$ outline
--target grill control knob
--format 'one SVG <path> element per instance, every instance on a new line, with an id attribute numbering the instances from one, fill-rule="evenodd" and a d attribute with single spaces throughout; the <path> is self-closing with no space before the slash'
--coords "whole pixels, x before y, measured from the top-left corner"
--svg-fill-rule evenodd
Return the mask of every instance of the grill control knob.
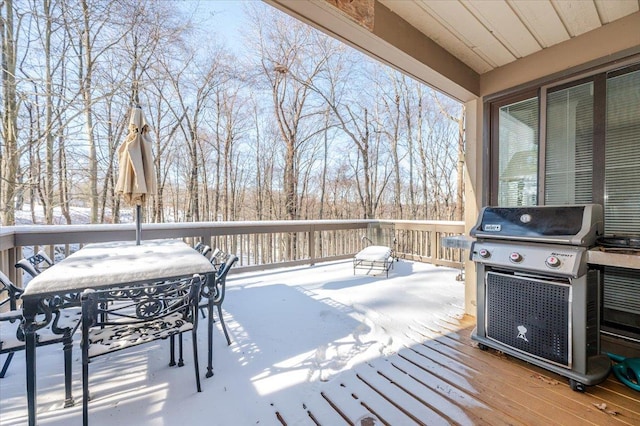
<path id="1" fill-rule="evenodd" d="M 481 249 L 478 253 L 480 257 L 486 259 L 490 257 L 491 255 L 491 253 L 486 249 Z"/>
<path id="2" fill-rule="evenodd" d="M 509 257 L 510 261 L 516 263 L 520 263 L 523 259 L 522 255 L 520 253 L 516 252 L 512 252 Z"/>
<path id="3" fill-rule="evenodd" d="M 561 264 L 561 262 L 559 258 L 555 256 L 548 256 L 545 262 L 548 267 L 554 268 L 558 268 Z"/>

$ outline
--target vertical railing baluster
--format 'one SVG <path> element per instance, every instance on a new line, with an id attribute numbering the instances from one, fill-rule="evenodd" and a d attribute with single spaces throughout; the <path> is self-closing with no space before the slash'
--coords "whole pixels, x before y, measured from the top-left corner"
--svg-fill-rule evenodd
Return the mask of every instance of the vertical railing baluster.
<path id="1" fill-rule="evenodd" d="M 203 227 L 203 223 L 147 224 L 149 233 L 153 233 L 153 238 L 181 239 L 185 241 L 201 240 L 214 248 L 237 254 L 240 258 L 239 266 L 256 267 L 282 264 L 288 262 L 316 264 L 325 259 L 346 258 L 362 249 L 361 237 L 366 231 L 367 227 L 377 222 L 363 221 L 336 222 L 330 221 L 294 221 L 287 223 L 266 221 L 262 222 L 214 222 Z M 58 225 L 52 226 L 12 227 L 3 227 L 0 231 L 0 267 L 16 285 L 23 282 L 13 266 L 23 255 L 22 250 L 37 252 L 42 246 L 55 260 L 55 249 L 64 247 L 65 258 L 78 248 L 88 243 L 108 241 L 123 241 L 131 237 L 130 229 L 120 225 L 109 226 L 103 225 L 91 226 Z M 461 268 L 465 257 L 463 250 L 442 247 L 439 240 L 444 236 L 463 235 L 465 227 L 464 222 L 412 221 L 380 221 L 381 243 L 387 241 L 389 245 L 393 244 L 398 254 L 410 259 Z M 302 222 L 306 228 L 299 227 Z"/>

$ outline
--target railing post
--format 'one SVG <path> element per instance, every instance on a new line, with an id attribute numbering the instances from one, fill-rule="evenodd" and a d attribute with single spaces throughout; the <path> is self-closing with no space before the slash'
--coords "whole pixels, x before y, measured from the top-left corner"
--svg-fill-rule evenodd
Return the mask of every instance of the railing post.
<path id="1" fill-rule="evenodd" d="M 438 233 L 436 227 L 434 226 L 429 234 L 430 241 L 431 255 L 431 260 L 434 265 L 438 265 L 439 264 L 438 259 L 438 250 L 437 239 L 438 241 L 437 235 Z"/>
<path id="2" fill-rule="evenodd" d="M 22 251 L 22 247 L 15 247 L 9 250 L 8 255 L 8 276 L 11 281 L 18 287 L 22 288 L 22 269 L 15 268 L 14 264 L 15 265 L 19 259 L 18 254 Z"/>
<path id="3" fill-rule="evenodd" d="M 311 224 L 309 231 L 308 230 L 309 235 L 308 239 L 309 243 L 309 249 L 310 265 L 314 265 L 315 263 L 315 226 Z"/>

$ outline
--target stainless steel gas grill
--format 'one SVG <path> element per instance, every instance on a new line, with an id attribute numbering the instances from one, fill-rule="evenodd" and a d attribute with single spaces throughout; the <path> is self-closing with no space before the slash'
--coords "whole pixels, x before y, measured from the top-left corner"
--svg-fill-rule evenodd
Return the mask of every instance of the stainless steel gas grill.
<path id="1" fill-rule="evenodd" d="M 469 234 L 477 239 L 471 250 L 471 258 L 477 265 L 477 326 L 472 336 L 482 350 L 490 347 L 567 377 L 573 390 L 584 391 L 586 385 L 594 385 L 606 379 L 610 369 L 608 357 L 600 354 L 599 320 L 600 274 L 598 270 L 588 268 L 587 252 L 603 231 L 603 211 L 601 205 L 589 204 L 573 206 L 539 206 L 510 208 L 496 207 L 485 207 L 481 212 L 477 223 Z"/>

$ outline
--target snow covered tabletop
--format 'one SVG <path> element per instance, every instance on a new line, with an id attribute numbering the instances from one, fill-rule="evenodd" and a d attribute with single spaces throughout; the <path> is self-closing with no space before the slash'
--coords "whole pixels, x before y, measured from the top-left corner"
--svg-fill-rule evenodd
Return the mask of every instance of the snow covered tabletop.
<path id="1" fill-rule="evenodd" d="M 98 288 L 122 284 L 186 276 L 193 274 L 204 274 L 214 272 L 214 267 L 207 259 L 184 242 L 175 240 L 149 240 L 137 245 L 132 241 L 88 244 L 80 250 L 44 271 L 29 282 L 21 298 L 39 297 L 49 294 L 59 294 L 80 292 L 87 288 Z"/>

